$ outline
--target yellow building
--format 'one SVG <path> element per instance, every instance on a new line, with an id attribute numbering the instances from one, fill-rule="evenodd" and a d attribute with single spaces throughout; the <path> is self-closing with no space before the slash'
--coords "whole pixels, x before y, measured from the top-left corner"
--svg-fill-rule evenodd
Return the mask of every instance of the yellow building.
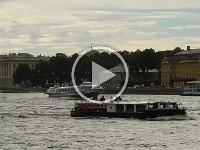
<path id="1" fill-rule="evenodd" d="M 35 56 L 25 53 L 21 53 L 15 54 L 17 53 L 12 53 L 8 55 L 0 55 L 0 88 L 12 88 L 14 86 L 13 75 L 14 71 L 15 71 L 19 64 L 29 64 L 30 68 L 33 69 L 35 68 L 35 66 L 39 61 L 40 60 L 49 60 L 49 57 L 45 57 L 41 56 L 33 57 Z"/>
<path id="2" fill-rule="evenodd" d="M 181 52 L 175 54 L 171 57 L 165 57 L 162 62 L 161 67 L 161 85 L 165 87 L 169 87 L 169 86 L 177 88 L 183 87 L 186 81 L 193 81 L 200 80 L 200 49 L 190 49 L 190 45 L 186 48 L 188 49 Z"/>

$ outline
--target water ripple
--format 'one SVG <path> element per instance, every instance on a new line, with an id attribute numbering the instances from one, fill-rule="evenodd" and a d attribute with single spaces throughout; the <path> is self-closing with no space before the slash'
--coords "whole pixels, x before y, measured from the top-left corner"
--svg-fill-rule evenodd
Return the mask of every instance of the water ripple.
<path id="1" fill-rule="evenodd" d="M 169 117 L 162 117 L 154 119 L 145 120 L 114 118 L 110 119 L 111 118 L 70 118 L 69 113 L 74 104 L 74 101 L 63 99 L 49 99 L 46 95 L 39 93 L 24 93 L 22 94 L 19 93 L 15 94 L 0 94 L 0 149 L 14 149 L 18 150 L 25 149 L 51 149 L 55 150 L 60 149 L 81 149 L 79 150 L 92 149 L 98 150 L 102 149 L 113 150 L 120 149 L 118 150 L 147 149 L 183 149 L 188 150 L 199 149 L 200 140 L 200 101 L 199 97 L 187 97 L 164 95 L 125 95 L 121 98 L 132 101 L 177 101 L 183 104 L 183 107 L 186 107 L 188 115 L 184 117 L 177 116 Z M 113 95 L 105 95 L 109 97 Z"/>

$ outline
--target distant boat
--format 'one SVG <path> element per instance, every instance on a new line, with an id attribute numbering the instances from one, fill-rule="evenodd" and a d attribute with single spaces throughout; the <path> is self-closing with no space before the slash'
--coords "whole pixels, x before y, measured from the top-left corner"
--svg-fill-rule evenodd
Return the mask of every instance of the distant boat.
<path id="1" fill-rule="evenodd" d="M 200 81 L 189 81 L 191 82 L 186 82 L 185 86 L 184 87 L 182 93 L 181 91 L 181 96 L 200 96 Z"/>
<path id="2" fill-rule="evenodd" d="M 68 97 L 77 98 L 81 98 L 77 92 L 76 91 L 74 87 L 75 86 L 61 86 L 55 85 L 57 86 L 51 87 L 44 93 L 49 95 L 49 97 Z M 84 95 L 89 98 L 97 99 L 97 97 L 103 90 L 104 89 L 100 86 L 98 86 L 94 88 L 92 88 L 92 83 L 90 82 L 83 82 L 82 84 L 77 86 L 77 87 L 83 95 Z"/>
<path id="3" fill-rule="evenodd" d="M 118 102 L 113 102 L 98 104 L 100 103 L 76 103 L 74 108 L 71 110 L 70 115 L 72 117 L 105 117 L 126 118 L 130 118 L 143 119 L 160 117 L 169 116 L 182 115 L 183 117 L 186 113 L 186 112 L 185 108 L 181 107 L 175 102 L 133 102 L 122 101 Z"/>

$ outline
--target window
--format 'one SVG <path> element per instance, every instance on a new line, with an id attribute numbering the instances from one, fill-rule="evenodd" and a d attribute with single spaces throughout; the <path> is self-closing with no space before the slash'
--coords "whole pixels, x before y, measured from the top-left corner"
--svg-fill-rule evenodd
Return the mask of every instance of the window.
<path id="1" fill-rule="evenodd" d="M 150 109 L 153 109 L 153 105 L 148 105 L 149 110 Z"/>
<path id="2" fill-rule="evenodd" d="M 168 104 L 168 108 L 173 108 L 173 105 L 171 103 L 169 106 Z"/>
<path id="3" fill-rule="evenodd" d="M 146 105 L 136 105 L 136 111 L 138 112 L 142 111 L 146 109 Z"/>
<path id="4" fill-rule="evenodd" d="M 167 108 L 167 104 L 165 103 L 160 103 L 160 108 L 162 109 Z"/>

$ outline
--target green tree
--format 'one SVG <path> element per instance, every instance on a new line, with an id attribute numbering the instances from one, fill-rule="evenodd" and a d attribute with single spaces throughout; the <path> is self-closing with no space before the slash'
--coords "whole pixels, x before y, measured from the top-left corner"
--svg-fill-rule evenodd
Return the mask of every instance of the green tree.
<path id="1" fill-rule="evenodd" d="M 42 86 L 42 87 L 48 83 L 54 82 L 53 81 L 53 77 L 51 75 L 51 67 L 49 62 L 48 61 L 44 61 L 40 60 L 38 64 L 36 64 L 35 69 L 32 70 L 32 79 L 31 77 L 32 86 Z"/>
<path id="2" fill-rule="evenodd" d="M 157 67 L 156 66 L 156 54 L 154 50 L 155 49 L 149 48 L 151 49 L 145 49 L 142 53 L 140 57 L 140 68 L 144 73 L 146 69 L 147 72 L 149 68 L 150 69 Z"/>
<path id="3" fill-rule="evenodd" d="M 15 84 L 21 84 L 21 85 L 26 87 L 29 86 L 30 86 L 31 74 L 31 72 L 32 74 L 31 69 L 28 64 L 19 64 L 15 71 L 14 72 L 13 76 Z"/>

